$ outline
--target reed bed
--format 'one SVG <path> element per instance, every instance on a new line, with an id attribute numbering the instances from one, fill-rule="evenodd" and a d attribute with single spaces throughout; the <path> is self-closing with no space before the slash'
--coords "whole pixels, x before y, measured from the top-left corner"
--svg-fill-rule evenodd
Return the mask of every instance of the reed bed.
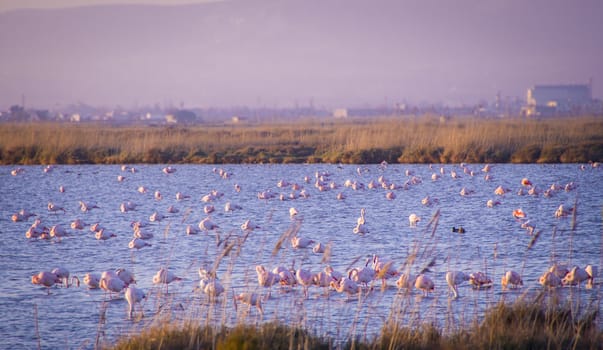
<path id="1" fill-rule="evenodd" d="M 603 160 L 603 119 L 595 117 L 555 118 L 538 120 L 521 118 L 489 119 L 462 117 L 448 119 L 432 116 L 410 117 L 352 118 L 345 120 L 331 120 L 307 118 L 295 121 L 274 123 L 154 127 L 146 126 L 109 126 L 105 124 L 11 123 L 0 124 L 0 164 L 66 164 L 175 163 L 336 163 L 357 164 L 378 163 L 384 160 L 390 163 L 454 163 L 459 162 L 482 163 L 571 163 Z"/>

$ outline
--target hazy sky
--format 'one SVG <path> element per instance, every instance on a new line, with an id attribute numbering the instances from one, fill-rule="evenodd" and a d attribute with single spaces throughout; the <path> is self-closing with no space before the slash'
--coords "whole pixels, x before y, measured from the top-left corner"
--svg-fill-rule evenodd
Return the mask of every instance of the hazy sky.
<path id="1" fill-rule="evenodd" d="M 44 9 L 61 8 L 81 6 L 107 5 L 116 4 L 140 4 L 163 5 L 172 5 L 185 4 L 200 3 L 221 0 L 0 0 L 0 12 L 18 9 Z"/>
<path id="2" fill-rule="evenodd" d="M 218 1 L 171 1 L 113 0 L 105 1 L 47 0 L 0 0 L 0 110 L 17 103 L 25 96 L 27 106 L 50 108 L 80 102 L 98 106 L 179 105 L 190 107 L 225 106 L 290 106 L 311 104 L 328 107 L 432 103 L 474 104 L 482 100 L 493 101 L 496 96 L 525 98 L 526 89 L 536 84 L 586 83 L 592 78 L 594 97 L 603 98 L 603 0 L 500 0 L 240 0 Z M 158 4 L 170 3 L 174 6 L 140 6 L 133 3 Z M 74 7 L 82 4 L 103 6 Z"/>

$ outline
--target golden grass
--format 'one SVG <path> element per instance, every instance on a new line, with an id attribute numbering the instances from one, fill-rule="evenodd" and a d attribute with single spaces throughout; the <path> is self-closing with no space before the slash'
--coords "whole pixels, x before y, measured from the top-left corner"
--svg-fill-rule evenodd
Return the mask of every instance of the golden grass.
<path id="1" fill-rule="evenodd" d="M 603 160 L 603 118 L 585 117 L 536 120 L 519 118 L 501 119 L 485 119 L 469 117 L 444 120 L 429 116 L 413 117 L 331 120 L 308 118 L 287 123 L 234 125 L 203 125 L 187 127 L 159 127 L 129 126 L 117 127 L 93 124 L 67 124 L 45 123 L 0 124 L 0 164 L 97 163 L 267 163 L 308 162 L 377 163 L 385 160 L 391 163 L 437 163 L 470 162 L 475 163 L 582 162 Z"/>

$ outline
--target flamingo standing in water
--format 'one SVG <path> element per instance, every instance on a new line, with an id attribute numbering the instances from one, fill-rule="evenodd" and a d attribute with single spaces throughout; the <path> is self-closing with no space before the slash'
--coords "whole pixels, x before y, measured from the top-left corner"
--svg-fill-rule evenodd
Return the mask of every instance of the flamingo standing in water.
<path id="1" fill-rule="evenodd" d="M 427 296 L 429 292 L 433 292 L 435 288 L 434 286 L 434 282 L 427 275 L 423 274 L 420 274 L 416 277 L 415 282 L 415 288 L 416 288 L 422 291 L 424 296 Z"/>
<path id="2" fill-rule="evenodd" d="M 257 265 L 256 267 L 256 271 L 258 279 L 258 284 L 263 287 L 271 287 L 271 286 L 280 282 L 280 277 L 279 275 L 267 270 L 261 265 Z"/>
<path id="3" fill-rule="evenodd" d="M 222 294 L 225 290 L 224 288 L 215 275 L 202 268 L 198 270 L 201 278 L 199 284 L 199 288 L 213 301 Z"/>
<path id="4" fill-rule="evenodd" d="M 508 287 L 514 289 L 519 287 L 517 286 L 523 286 L 523 282 L 520 274 L 515 271 L 511 270 L 505 272 L 505 274 L 501 277 L 501 281 L 502 289 L 504 290 L 508 288 Z"/>
<path id="5" fill-rule="evenodd" d="M 582 281 L 587 281 L 590 277 L 588 273 L 585 269 L 581 268 L 578 266 L 574 266 L 564 277 L 561 281 L 563 285 L 577 285 L 579 288 Z"/>
<path id="6" fill-rule="evenodd" d="M 241 229 L 244 231 L 252 231 L 261 227 L 250 220 L 248 219 L 241 225 Z"/>
<path id="7" fill-rule="evenodd" d="M 48 271 L 42 271 L 37 274 L 32 276 L 31 280 L 33 284 L 42 285 L 47 288 L 47 292 L 49 295 L 50 291 L 50 287 L 57 283 L 62 283 L 62 281 L 55 273 Z"/>
<path id="8" fill-rule="evenodd" d="M 307 298 L 308 296 L 308 289 L 313 283 L 313 275 L 309 270 L 301 269 L 301 268 L 296 271 L 296 281 L 303 287 L 304 293 L 304 297 Z"/>
<path id="9" fill-rule="evenodd" d="M 372 282 L 376 277 L 376 271 L 370 267 L 366 266 L 361 268 L 355 268 L 351 269 L 348 273 L 348 279 L 352 280 L 357 283 L 364 285 L 366 287 L 368 287 L 368 284 Z"/>
<path id="10" fill-rule="evenodd" d="M 405 289 L 410 291 L 414 285 L 416 278 L 409 273 L 404 272 L 406 273 L 401 273 L 400 276 L 396 282 L 398 289 Z"/>
<path id="11" fill-rule="evenodd" d="M 260 296 L 256 293 L 254 293 L 244 292 L 237 295 L 234 295 L 233 299 L 235 308 L 235 311 L 237 311 L 237 301 L 239 301 L 245 304 L 252 306 L 256 306 L 260 314 L 263 314 L 262 301 Z"/>
<path id="12" fill-rule="evenodd" d="M 550 271 L 547 271 L 539 278 L 539 282 L 543 287 L 551 289 L 554 288 L 559 287 L 563 284 L 561 280 L 555 273 Z"/>
<path id="13" fill-rule="evenodd" d="M 446 273 L 446 281 L 449 287 L 453 294 L 455 300 L 459 297 L 458 289 L 458 285 L 466 281 L 469 281 L 470 277 L 469 275 L 461 271 L 450 271 Z"/>
<path id="14" fill-rule="evenodd" d="M 132 318 L 133 313 L 135 306 L 136 303 L 140 303 L 146 296 L 143 290 L 131 285 L 126 288 L 125 293 L 125 298 L 127 301 L 129 305 L 129 318 Z M 142 313 L 142 306 L 141 308 L 141 315 Z"/>
<path id="15" fill-rule="evenodd" d="M 291 238 L 291 244 L 293 248 L 297 249 L 301 249 L 309 247 L 311 244 L 315 243 L 315 241 L 306 237 L 301 237 L 295 236 Z"/>
<path id="16" fill-rule="evenodd" d="M 349 299 L 352 294 L 356 294 L 360 292 L 360 289 L 356 282 L 348 278 L 344 277 L 337 281 L 334 280 L 330 282 L 330 286 L 338 292 L 341 293 L 346 293 L 348 298 Z"/>
<path id="17" fill-rule="evenodd" d="M 166 295 L 168 292 L 169 284 L 175 281 L 179 281 L 183 279 L 182 278 L 177 276 L 171 271 L 165 268 L 161 268 L 153 277 L 153 283 L 156 284 L 165 284 L 166 286 Z"/>
<path id="18" fill-rule="evenodd" d="M 106 271 L 101 274 L 101 278 L 99 282 L 99 287 L 106 292 L 109 292 L 110 298 L 112 298 L 112 292 L 120 293 L 123 289 L 127 287 L 126 283 L 118 277 L 114 271 Z"/>
<path id="19" fill-rule="evenodd" d="M 101 275 L 97 273 L 86 273 L 84 276 L 83 281 L 89 289 L 96 289 L 100 288 L 100 283 Z"/>
<path id="20" fill-rule="evenodd" d="M 416 227 L 418 222 L 422 219 L 416 214 L 413 213 L 409 215 L 408 220 L 409 218 L 409 223 L 410 227 Z"/>
<path id="21" fill-rule="evenodd" d="M 144 240 L 137 237 L 134 237 L 128 244 L 128 248 L 133 249 L 139 249 L 152 246 L 152 244 Z"/>
<path id="22" fill-rule="evenodd" d="M 198 225 L 201 230 L 206 231 L 214 230 L 215 229 L 220 227 L 217 224 L 213 223 L 209 217 L 207 217 L 200 221 L 199 225 Z"/>
<path id="23" fill-rule="evenodd" d="M 373 255 L 373 268 L 376 273 L 376 278 L 380 278 L 382 281 L 382 289 L 386 289 L 386 279 L 394 277 L 398 275 L 398 273 L 394 267 L 393 262 L 380 260 L 380 259 L 377 255 Z"/>
<path id="24" fill-rule="evenodd" d="M 469 282 L 473 287 L 478 289 L 484 287 L 486 287 L 492 284 L 492 280 L 485 274 L 479 271 L 478 272 L 472 273 L 469 276 Z"/>
<path id="25" fill-rule="evenodd" d="M 49 211 L 53 213 L 57 213 L 59 211 L 63 211 L 61 212 L 66 213 L 66 210 L 62 207 L 60 207 L 56 205 L 52 202 L 49 202 L 47 206 L 48 210 Z"/>

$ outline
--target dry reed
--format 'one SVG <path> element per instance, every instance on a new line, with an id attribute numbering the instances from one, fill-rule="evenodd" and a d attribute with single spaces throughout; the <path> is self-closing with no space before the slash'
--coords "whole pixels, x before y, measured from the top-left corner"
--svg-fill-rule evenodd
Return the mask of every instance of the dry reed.
<path id="1" fill-rule="evenodd" d="M 97 124 L 66 124 L 44 123 L 0 124 L 0 164 L 153 163 L 268 163 L 308 162 L 377 163 L 385 160 L 391 163 L 450 163 L 454 162 L 493 163 L 527 163 L 531 162 L 554 163 L 603 161 L 603 119 L 594 117 L 558 118 L 537 120 L 520 118 L 498 119 L 464 118 L 444 119 L 425 116 L 392 118 L 352 119 L 340 121 L 309 119 L 273 124 L 221 125 L 203 125 L 187 127 L 155 127 L 133 126 L 115 127 Z"/>

